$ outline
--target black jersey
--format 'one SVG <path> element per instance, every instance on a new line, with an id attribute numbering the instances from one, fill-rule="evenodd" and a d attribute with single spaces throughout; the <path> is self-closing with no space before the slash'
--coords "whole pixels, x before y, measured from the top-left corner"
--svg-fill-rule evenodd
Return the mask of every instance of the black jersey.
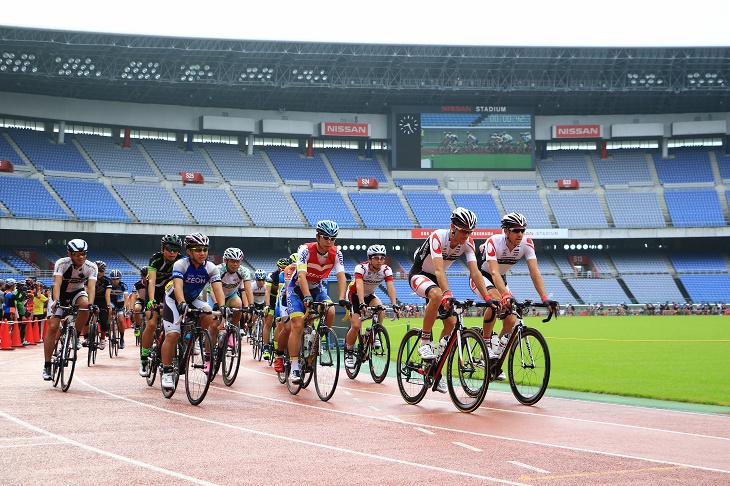
<path id="1" fill-rule="evenodd" d="M 156 275 L 155 285 L 156 289 L 164 288 L 167 283 L 171 280 L 172 270 L 174 263 L 181 258 L 181 255 L 178 253 L 175 259 L 171 262 L 166 261 L 162 252 L 158 252 L 153 254 L 149 261 L 148 270 L 154 270 Z"/>
<path id="2" fill-rule="evenodd" d="M 106 308 L 107 303 L 106 302 L 105 294 L 107 289 L 111 289 L 112 285 L 111 279 L 108 276 L 104 275 L 97 281 L 95 289 L 94 304 Z"/>

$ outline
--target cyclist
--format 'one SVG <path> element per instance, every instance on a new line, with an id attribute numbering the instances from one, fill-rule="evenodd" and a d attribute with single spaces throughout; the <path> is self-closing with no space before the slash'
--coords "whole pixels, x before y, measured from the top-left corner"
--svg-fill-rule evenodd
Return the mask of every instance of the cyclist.
<path id="1" fill-rule="evenodd" d="M 131 307 L 133 313 L 132 318 L 134 325 L 134 333 L 135 337 L 140 335 L 141 319 L 142 319 L 141 312 L 145 309 L 147 301 L 148 273 L 148 269 L 146 266 L 141 268 L 140 273 L 140 279 L 134 285 L 134 291 L 130 296 L 135 300 Z"/>
<path id="2" fill-rule="evenodd" d="M 274 320 L 277 316 L 275 315 L 278 308 L 278 293 L 280 286 L 280 277 L 281 273 L 285 267 L 292 263 L 290 258 L 282 258 L 277 261 L 277 269 L 266 276 L 266 289 L 265 300 L 269 309 L 265 311 L 263 335 L 264 346 L 263 349 L 263 359 L 269 359 L 271 350 L 270 335 Z"/>
<path id="3" fill-rule="evenodd" d="M 51 369 L 51 358 L 54 348 L 56 337 L 64 311 L 58 306 L 71 304 L 86 310 L 79 310 L 75 322 L 76 331 L 81 331 L 87 324 L 89 317 L 89 295 L 95 295 L 95 291 L 98 272 L 96 264 L 85 259 L 88 248 L 87 243 L 81 239 L 71 239 L 66 246 L 68 256 L 57 260 L 54 268 L 50 310 L 48 324 L 48 331 L 44 337 L 44 361 L 43 379 L 49 382 L 52 378 Z"/>
<path id="4" fill-rule="evenodd" d="M 106 343 L 106 334 L 109 329 L 109 313 L 112 307 L 111 298 L 111 291 L 112 283 L 110 278 L 105 275 L 106 267 L 106 263 L 100 260 L 95 262 L 98 270 L 97 277 L 96 290 L 93 303 L 98 306 L 99 310 L 98 321 L 101 329 L 100 336 L 99 349 L 105 349 Z M 84 340 L 83 346 L 88 346 L 88 340 Z"/>
<path id="5" fill-rule="evenodd" d="M 225 302 L 219 268 L 212 262 L 208 260 L 209 238 L 205 235 L 198 232 L 185 236 L 185 247 L 187 256 L 175 262 L 172 272 L 172 281 L 168 282 L 163 302 L 162 316 L 165 329 L 165 339 L 162 345 L 161 354 L 163 369 L 161 377 L 161 385 L 169 389 L 174 388 L 173 370 L 172 364 L 180 334 L 180 317 L 189 307 L 207 310 L 211 310 L 210 306 L 199 297 L 208 282 L 216 302 Z M 214 324 L 213 315 L 203 315 L 200 324 L 203 329 L 210 329 Z M 207 355 L 205 372 L 209 372 L 210 362 L 210 350 L 205 350 Z M 221 314 L 225 314 L 224 308 Z"/>
<path id="6" fill-rule="evenodd" d="M 161 250 L 153 254 L 148 265 L 147 310 L 147 323 L 142 335 L 141 348 L 141 359 L 139 372 L 140 376 L 147 376 L 149 372 L 148 363 L 148 357 L 154 338 L 154 332 L 157 325 L 158 314 L 152 310 L 155 304 L 164 300 L 166 284 L 171 280 L 172 269 L 175 262 L 181 258 L 180 251 L 183 242 L 177 234 L 167 234 L 161 238 Z"/>
<path id="7" fill-rule="evenodd" d="M 124 350 L 125 346 L 124 338 L 125 324 L 124 314 L 125 310 L 125 305 L 128 294 L 127 290 L 127 285 L 121 281 L 122 273 L 120 270 L 116 269 L 110 272 L 109 276 L 111 279 L 112 284 L 111 291 L 111 300 L 113 307 L 112 312 L 116 313 L 117 322 L 120 339 L 119 348 Z"/>
<path id="8" fill-rule="evenodd" d="M 414 254 L 414 263 L 409 273 L 410 286 L 418 295 L 428 300 L 424 311 L 423 326 L 419 355 L 425 360 L 432 360 L 438 357 L 432 347 L 432 329 L 440 307 L 448 310 L 452 297 L 446 273 L 446 269 L 457 260 L 459 256 L 464 255 L 471 275 L 485 301 L 489 301 L 490 297 L 483 282 L 477 279 L 480 275 L 471 234 L 476 226 L 477 218 L 473 212 L 463 207 L 457 207 L 450 216 L 451 224 L 449 229 L 438 229 L 433 232 Z M 455 323 L 455 316 L 443 320 L 444 327 L 440 337 L 439 349 L 445 344 L 445 338 L 450 335 Z M 436 389 L 443 394 L 447 392 L 446 381 L 442 377 Z"/>
<path id="9" fill-rule="evenodd" d="M 304 311 L 313 301 L 322 302 L 331 302 L 324 282 L 333 270 L 337 278 L 339 295 L 339 304 L 345 307 L 349 307 L 349 301 L 345 300 L 347 285 L 344 268 L 342 252 L 334 245 L 339 231 L 337 223 L 330 220 L 320 220 L 316 226 L 316 241 L 301 246 L 298 252 L 298 258 L 297 269 L 287 287 L 287 304 L 291 327 L 288 339 L 288 346 L 291 359 L 291 376 L 292 384 L 301 382 L 298 359 L 304 322 Z M 331 328 L 335 315 L 335 310 L 332 306 L 328 311 L 326 318 L 326 325 Z M 280 342 L 285 339 L 284 332 L 280 337 Z"/>
<path id="10" fill-rule="evenodd" d="M 293 276 L 297 271 L 298 256 L 295 252 L 287 259 L 291 263 L 284 268 L 280 273 L 279 279 L 280 283 L 275 313 L 278 324 L 275 328 L 273 348 L 278 360 L 274 362 L 274 371 L 281 372 L 284 370 L 283 363 L 283 355 L 287 345 L 291 327 L 289 316 L 287 301 L 287 288 Z"/>
<path id="11" fill-rule="evenodd" d="M 545 305 L 552 311 L 557 313 L 559 306 L 557 302 L 547 297 L 542 276 L 539 270 L 532 239 L 524 237 L 527 221 L 522 214 L 511 212 L 503 217 L 501 221 L 502 233 L 491 236 L 479 248 L 479 260 L 481 276 L 470 280 L 471 287 L 476 292 L 475 282 L 486 286 L 491 298 L 500 300 L 502 312 L 508 311 L 514 299 L 506 282 L 506 274 L 517 262 L 520 258 L 525 257 L 533 284 Z M 516 321 L 515 316 L 507 315 L 503 320 L 503 325 L 498 337 L 494 341 L 491 337 L 495 322 L 495 313 L 485 313 L 485 319 L 483 323 L 483 335 L 490 351 L 490 358 L 499 358 L 504 350 Z M 496 379 L 504 379 L 504 373 Z"/>
<path id="12" fill-rule="evenodd" d="M 253 305 L 258 310 L 263 310 L 266 303 L 266 291 L 267 287 L 266 282 L 266 272 L 262 269 L 256 269 L 254 273 L 254 281 L 251 287 L 253 298 Z"/>
<path id="13" fill-rule="evenodd" d="M 225 250 L 223 256 L 223 262 L 218 267 L 225 300 L 221 301 L 217 300 L 215 294 L 211 295 L 213 303 L 239 309 L 242 308 L 241 292 L 245 292 L 244 299 L 248 302 L 252 302 L 253 298 L 250 273 L 248 269 L 241 265 L 244 255 L 241 249 L 232 247 Z M 241 320 L 242 311 L 234 311 L 232 318 L 232 323 L 238 327 Z M 210 332 L 214 343 L 218 333 L 218 322 L 213 322 Z"/>
<path id="14" fill-rule="evenodd" d="M 375 295 L 374 291 L 382 282 L 386 283 L 387 292 L 396 314 L 400 311 L 396 298 L 396 292 L 393 280 L 393 273 L 391 268 L 385 264 L 386 252 L 385 246 L 376 244 L 370 246 L 367 250 L 368 261 L 360 263 L 354 269 L 354 277 L 348 287 L 348 298 L 356 312 L 352 313 L 350 317 L 350 328 L 346 336 L 345 349 L 345 365 L 349 368 L 355 368 L 355 363 L 353 353 L 356 340 L 361 328 L 363 314 L 368 306 L 374 307 L 382 304 L 381 300 Z M 379 311 L 379 320 L 382 324 L 384 317 L 384 311 Z"/>

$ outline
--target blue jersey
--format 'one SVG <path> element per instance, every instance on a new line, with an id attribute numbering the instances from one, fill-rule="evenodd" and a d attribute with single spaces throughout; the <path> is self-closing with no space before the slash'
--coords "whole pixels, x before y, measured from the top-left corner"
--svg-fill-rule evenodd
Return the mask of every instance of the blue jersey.
<path id="1" fill-rule="evenodd" d="M 111 285 L 110 301 L 118 308 L 124 307 L 124 295 L 128 289 L 125 283 L 120 281 L 117 285 Z"/>
<path id="2" fill-rule="evenodd" d="M 184 257 L 174 263 L 172 271 L 172 280 L 179 278 L 183 280 L 183 289 L 185 301 L 189 303 L 196 299 L 200 294 L 208 283 L 220 282 L 221 278 L 219 268 L 212 262 L 207 260 L 204 264 L 196 269 L 190 262 L 189 257 Z M 170 296 L 174 292 L 173 285 L 169 285 L 168 293 Z"/>

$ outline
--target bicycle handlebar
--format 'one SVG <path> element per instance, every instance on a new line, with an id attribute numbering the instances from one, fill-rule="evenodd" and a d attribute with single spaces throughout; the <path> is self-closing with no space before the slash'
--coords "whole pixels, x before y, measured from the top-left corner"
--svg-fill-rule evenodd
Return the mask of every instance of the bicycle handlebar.
<path id="1" fill-rule="evenodd" d="M 362 320 L 366 320 L 371 319 L 373 315 L 381 311 L 394 311 L 394 316 L 389 320 L 394 321 L 400 318 L 399 312 L 395 312 L 395 309 L 391 306 L 379 305 L 377 306 L 369 306 L 365 308 L 366 312 L 370 312 L 369 316 L 363 318 Z"/>

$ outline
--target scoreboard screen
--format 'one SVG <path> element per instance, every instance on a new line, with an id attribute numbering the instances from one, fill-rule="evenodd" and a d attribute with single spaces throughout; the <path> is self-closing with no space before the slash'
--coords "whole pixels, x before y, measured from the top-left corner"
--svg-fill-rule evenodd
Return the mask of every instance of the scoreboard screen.
<path id="1" fill-rule="evenodd" d="M 534 166 L 533 153 L 534 116 L 530 109 L 488 105 L 445 105 L 430 107 L 395 107 L 391 115 L 392 139 L 394 143 L 394 168 L 407 170 L 418 169 L 452 170 L 456 169 L 473 170 L 532 170 Z"/>

